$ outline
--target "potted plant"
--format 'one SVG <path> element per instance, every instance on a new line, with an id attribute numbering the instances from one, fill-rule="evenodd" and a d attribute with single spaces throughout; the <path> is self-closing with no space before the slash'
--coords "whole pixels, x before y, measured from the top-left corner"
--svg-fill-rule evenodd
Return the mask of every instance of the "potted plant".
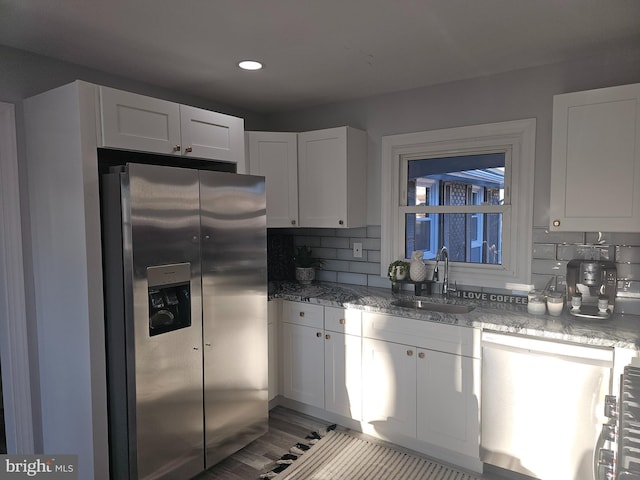
<path id="1" fill-rule="evenodd" d="M 399 286 L 397 282 L 400 281 L 405 280 L 409 274 L 410 267 L 409 263 L 403 260 L 396 260 L 389 265 L 388 270 L 388 277 L 392 284 L 392 290 L 395 292 L 399 291 Z"/>
<path id="2" fill-rule="evenodd" d="M 294 257 L 294 261 L 296 280 L 300 283 L 306 285 L 310 284 L 315 278 L 315 270 L 321 268 L 324 262 L 323 260 L 313 256 L 312 251 L 308 246 L 301 246 L 296 249 Z"/>

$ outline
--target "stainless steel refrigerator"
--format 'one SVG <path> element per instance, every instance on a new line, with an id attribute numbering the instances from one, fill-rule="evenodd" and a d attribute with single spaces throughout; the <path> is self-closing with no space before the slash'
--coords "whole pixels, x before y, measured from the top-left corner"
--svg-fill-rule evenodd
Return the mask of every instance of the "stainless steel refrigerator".
<path id="1" fill-rule="evenodd" d="M 267 369 L 267 281 L 265 194 L 263 177 L 202 170 L 130 163 L 118 171 L 103 175 L 101 184 L 105 278 L 110 454 L 111 478 L 152 479 L 189 479 L 266 432 L 268 416 Z"/>

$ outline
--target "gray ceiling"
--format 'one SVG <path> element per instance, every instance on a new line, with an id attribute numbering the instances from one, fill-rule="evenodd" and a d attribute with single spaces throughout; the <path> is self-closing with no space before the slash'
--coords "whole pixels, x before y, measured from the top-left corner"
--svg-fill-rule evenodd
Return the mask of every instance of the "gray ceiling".
<path id="1" fill-rule="evenodd" d="M 0 0 L 0 44 L 41 54 L 233 106 L 264 113 L 284 111 L 486 75 L 628 49 L 640 46 L 640 0 L 182 0 Z M 256 72 L 240 71 L 236 62 L 246 58 L 262 60 L 266 68 Z"/>

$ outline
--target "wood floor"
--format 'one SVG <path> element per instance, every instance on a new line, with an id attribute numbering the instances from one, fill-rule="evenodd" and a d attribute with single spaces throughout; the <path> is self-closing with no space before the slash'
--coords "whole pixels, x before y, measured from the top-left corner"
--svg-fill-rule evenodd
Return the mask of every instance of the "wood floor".
<path id="1" fill-rule="evenodd" d="M 275 462 L 288 452 L 292 446 L 299 442 L 305 443 L 305 437 L 312 432 L 319 431 L 330 424 L 322 420 L 302 414 L 279 405 L 270 411 L 269 420 L 269 432 L 235 454 L 191 480 L 258 480 L 260 475 L 269 471 L 277 466 Z M 491 472 L 476 476 L 485 480 L 535 480 L 531 478 L 489 467 Z M 337 431 L 348 431 L 350 435 L 415 455 L 419 454 L 395 445 L 343 427 L 338 424 Z"/>
<path id="2" fill-rule="evenodd" d="M 289 449 L 299 442 L 304 442 L 305 437 L 314 431 L 318 431 L 329 424 L 321 420 L 298 413 L 283 407 L 277 407 L 270 411 L 269 426 L 269 432 L 235 454 L 208 470 L 197 476 L 194 480 L 257 480 L 260 474 L 267 472 L 276 466 L 275 462 L 285 454 L 289 453 Z"/>

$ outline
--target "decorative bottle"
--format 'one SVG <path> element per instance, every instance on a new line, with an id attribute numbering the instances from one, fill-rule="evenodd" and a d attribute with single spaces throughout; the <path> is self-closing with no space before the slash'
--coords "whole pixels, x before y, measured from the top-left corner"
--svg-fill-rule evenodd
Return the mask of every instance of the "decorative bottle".
<path id="1" fill-rule="evenodd" d="M 427 268 L 423 261 L 423 251 L 414 251 L 412 254 L 412 259 L 410 263 L 409 275 L 412 281 L 421 282 L 427 279 Z"/>

